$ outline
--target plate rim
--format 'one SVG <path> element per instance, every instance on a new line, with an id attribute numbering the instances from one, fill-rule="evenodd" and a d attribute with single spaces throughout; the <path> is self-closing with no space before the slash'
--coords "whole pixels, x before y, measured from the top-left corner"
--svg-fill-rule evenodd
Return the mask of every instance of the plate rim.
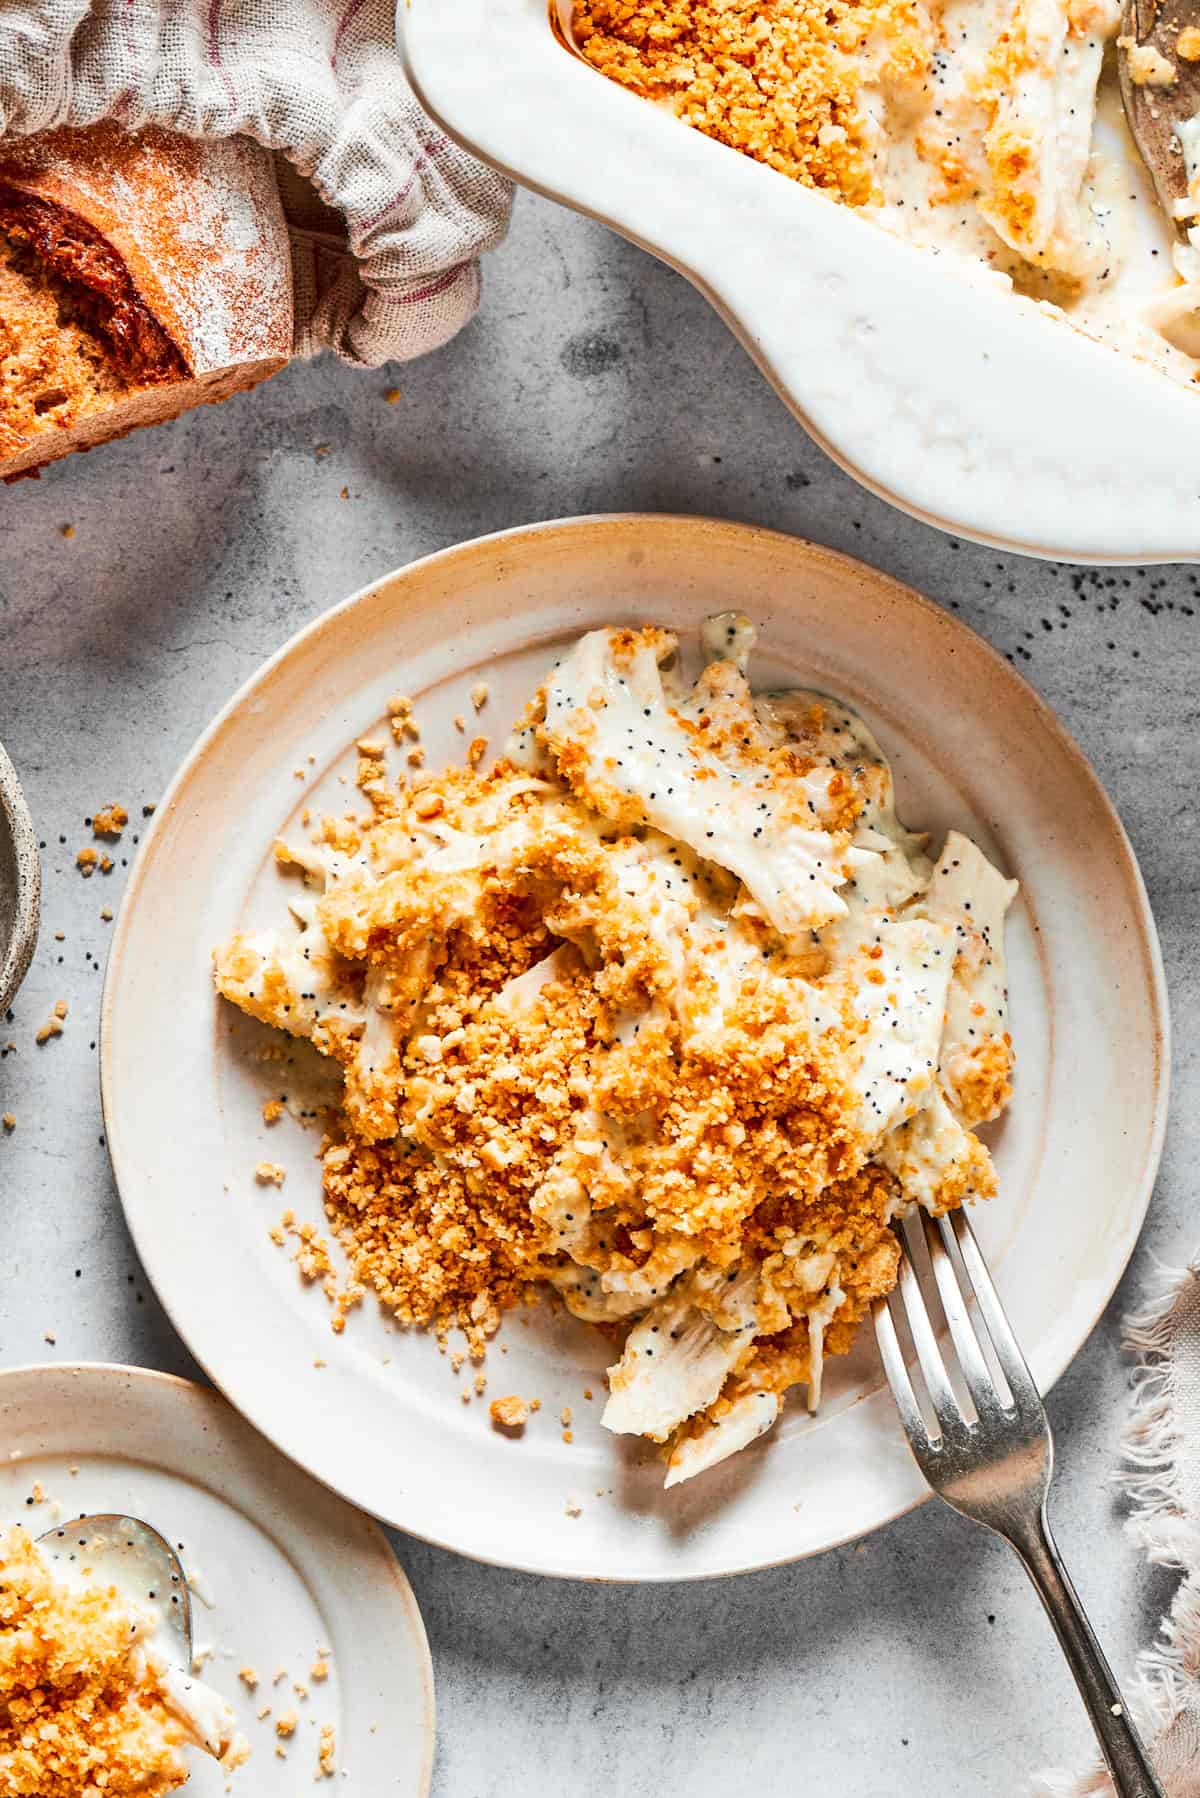
<path id="1" fill-rule="evenodd" d="M 99 1359 L 73 1359 L 62 1361 L 25 1361 L 0 1367 L 0 1403 L 9 1382 L 42 1376 L 75 1376 L 109 1386 L 118 1379 L 134 1386 L 156 1386 L 173 1392 L 181 1402 L 205 1410 L 218 1432 L 232 1420 L 236 1428 L 247 1433 L 256 1451 L 293 1466 L 299 1465 L 251 1422 L 216 1385 L 208 1386 L 161 1369 Z M 377 1518 L 338 1493 L 325 1481 L 301 1467 L 303 1476 L 339 1502 L 356 1510 L 366 1528 L 364 1532 L 385 1563 L 413 1637 L 424 1704 L 424 1740 L 417 1798 L 427 1798 L 431 1789 L 437 1739 L 437 1689 L 431 1649 L 421 1608 L 407 1573 Z M 314 1538 L 325 1539 L 325 1532 L 314 1529 Z"/>
<path id="2" fill-rule="evenodd" d="M 145 1271 L 174 1330 L 211 1381 L 216 1394 L 277 1453 L 378 1524 L 377 1515 L 333 1479 L 279 1446 L 263 1424 L 239 1406 L 176 1320 L 172 1304 L 157 1283 L 122 1189 L 120 1132 L 112 1130 L 114 1074 L 111 1019 L 131 924 L 157 841 L 192 770 L 231 721 L 286 658 L 390 582 L 498 545 L 516 550 L 531 537 L 639 528 L 712 532 L 747 543 L 777 542 L 877 583 L 916 608 L 951 640 L 964 633 L 1005 682 L 1015 684 L 1041 726 L 1054 737 L 1108 818 L 1132 897 L 1148 978 L 1146 990 L 1156 1050 L 1152 1073 L 1153 1111 L 1135 1204 L 1110 1275 L 1074 1350 L 1050 1373 L 1044 1388 L 1047 1395 L 1091 1337 L 1124 1274 L 1143 1229 L 1161 1160 L 1170 1100 L 1172 1045 L 1170 1006 L 1160 941 L 1140 865 L 1119 814 L 1086 754 L 1045 699 L 981 633 L 909 584 L 861 559 L 796 534 L 753 523 L 691 513 L 630 511 L 571 515 L 498 530 L 449 544 L 387 571 L 310 619 L 250 673 L 192 743 L 165 789 L 132 866 L 115 925 L 104 976 L 98 1028 L 98 1074 L 105 1136 L 125 1223 Z M 725 1578 L 786 1565 L 834 1549 L 897 1520 L 934 1495 L 930 1489 L 902 1501 L 865 1531 L 857 1528 L 784 1554 L 717 1569 L 598 1573 L 540 1566 L 535 1562 L 465 1548 L 450 1537 L 402 1522 L 390 1526 L 440 1549 L 483 1564 L 544 1577 L 619 1584 L 657 1584 Z"/>

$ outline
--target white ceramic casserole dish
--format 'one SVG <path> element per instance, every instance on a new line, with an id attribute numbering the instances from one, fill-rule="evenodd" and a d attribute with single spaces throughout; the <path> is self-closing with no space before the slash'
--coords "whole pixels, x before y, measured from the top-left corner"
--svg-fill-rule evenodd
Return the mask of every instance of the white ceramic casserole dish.
<path id="1" fill-rule="evenodd" d="M 1192 561 L 1200 559 L 1200 396 L 1044 313 L 1032 302 L 972 281 L 840 205 L 703 135 L 598 74 L 561 42 L 544 0 L 400 0 L 399 32 L 409 76 L 425 108 L 455 140 L 527 186 L 601 220 L 684 273 L 719 310 L 809 433 L 862 484 L 921 520 L 999 547 L 1068 561 Z"/>

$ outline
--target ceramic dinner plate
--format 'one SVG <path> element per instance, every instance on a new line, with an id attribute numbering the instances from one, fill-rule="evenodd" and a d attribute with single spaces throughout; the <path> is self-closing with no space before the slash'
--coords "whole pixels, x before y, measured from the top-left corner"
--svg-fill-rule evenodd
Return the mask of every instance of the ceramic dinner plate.
<path id="1" fill-rule="evenodd" d="M 424 1798 L 429 1789 L 434 1745 L 433 1677 L 424 1628 L 410 1587 L 378 1527 L 284 1460 L 216 1394 L 170 1376 L 129 1367 L 81 1364 L 14 1368 L 0 1373 L 0 1528 L 18 1522 L 37 1536 L 83 1513 L 115 1512 L 140 1516 L 177 1544 L 193 1590 L 193 1647 L 205 1657 L 202 1676 L 230 1701 L 252 1754 L 233 1780 L 205 1755 L 192 1754 L 188 1793 L 203 1798 L 238 1792 L 254 1798 L 286 1798 L 323 1787 L 360 1798 Z M 328 1779 L 317 1773 L 320 1729 L 334 1727 L 337 1771 Z M 297 1713 L 296 1731 L 283 1741 L 274 1725 L 289 1710 Z M 258 1672 L 254 1691 L 238 1675 L 242 1667 Z M 324 1658 L 328 1677 L 314 1681 L 311 1668 Z"/>
<path id="2" fill-rule="evenodd" d="M 488 1355 L 486 1395 L 426 1335 L 401 1333 L 368 1301 L 335 1336 L 326 1300 L 268 1235 L 283 1209 L 323 1224 L 316 1135 L 294 1116 L 318 1102 L 312 1056 L 216 1002 L 209 950 L 234 929 L 281 918 L 288 890 L 271 857 L 276 836 L 301 833 L 304 810 L 345 810 L 354 799 L 355 740 L 382 734 L 389 695 L 412 696 L 429 767 L 464 755 L 456 714 L 496 746 L 557 652 L 585 628 L 650 619 L 679 630 L 691 656 L 705 615 L 736 605 L 758 622 L 755 685 L 803 684 L 842 696 L 866 716 L 893 762 L 902 818 L 936 837 L 956 825 L 1023 884 L 1009 927 L 1013 1029 L 1020 1059 L 1014 1102 L 992 1137 L 1001 1193 L 976 1216 L 977 1228 L 1041 1387 L 1050 1386 L 1092 1329 L 1130 1254 L 1149 1198 L 1164 1122 L 1166 1012 L 1159 950 L 1140 875 L 1121 827 L 1087 763 L 1044 705 L 1004 660 L 952 617 L 886 577 L 822 548 L 758 529 L 678 517 L 612 516 L 537 526 L 465 544 L 402 569 L 329 612 L 291 641 L 243 688 L 192 751 L 158 812 L 133 874 L 113 945 L 104 998 L 102 1076 L 108 1138 L 128 1221 L 157 1292 L 192 1351 L 237 1407 L 286 1453 L 347 1497 L 398 1526 L 476 1557 L 553 1574 L 650 1580 L 730 1573 L 811 1553 L 880 1525 L 925 1495 L 879 1373 L 869 1328 L 852 1355 L 827 1370 L 825 1403 L 815 1420 L 795 1403 L 768 1437 L 697 1480 L 666 1493 L 654 1448 L 600 1428 L 607 1339 L 547 1306 L 509 1316 Z M 511 1392 L 542 1401 L 519 1441 L 491 1428 L 487 1400 Z M 256 1184 L 253 1169 L 264 1158 L 286 1167 L 283 1191 Z M 268 1127 L 263 1102 L 287 1095 L 288 1116 Z M 476 720 L 469 694 L 482 681 L 490 694 Z"/>

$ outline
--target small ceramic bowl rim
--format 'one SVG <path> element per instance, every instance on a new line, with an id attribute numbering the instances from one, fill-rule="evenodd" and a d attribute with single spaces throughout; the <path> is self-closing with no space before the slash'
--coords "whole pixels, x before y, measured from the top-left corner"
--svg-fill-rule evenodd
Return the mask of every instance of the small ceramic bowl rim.
<path id="1" fill-rule="evenodd" d="M 14 854 L 17 885 L 15 914 L 8 929 L 7 941 L 0 937 L 0 1014 L 10 1005 L 28 969 L 37 943 L 40 920 L 40 865 L 38 844 L 31 816 L 15 768 L 4 747 L 0 744 L 0 826 L 10 837 Z"/>

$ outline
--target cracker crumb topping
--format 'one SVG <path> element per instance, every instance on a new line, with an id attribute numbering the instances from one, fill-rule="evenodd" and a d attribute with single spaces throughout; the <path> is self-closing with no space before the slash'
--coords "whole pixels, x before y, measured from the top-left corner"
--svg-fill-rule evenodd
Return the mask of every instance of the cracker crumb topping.
<path id="1" fill-rule="evenodd" d="M 103 1792 L 111 1798 L 157 1798 L 182 1786 L 189 1776 L 183 1747 L 188 1735 L 173 1711 L 161 1675 L 144 1650 L 146 1629 L 116 1598 L 115 1591 L 90 1584 L 70 1588 L 58 1582 L 34 1542 L 19 1528 L 10 1528 L 0 1541 L 0 1791 L 46 1798 L 79 1798 L 82 1793 Z"/>
<path id="2" fill-rule="evenodd" d="M 913 1198 L 935 1213 L 993 1192 L 991 1161 L 970 1126 L 999 1112 L 1011 1094 L 1011 1042 L 1004 1024 L 1003 916 L 1016 888 L 953 832 L 937 865 L 895 817 L 890 771 L 865 724 L 832 702 L 805 693 L 754 700 L 743 672 L 750 626 L 729 615 L 703 676 L 688 690 L 675 672 L 676 639 L 653 628 L 592 633 L 548 677 L 499 762 L 453 768 L 372 795 L 373 819 L 320 821 L 311 847 L 279 847 L 276 858 L 310 890 L 292 900 L 293 932 L 236 935 L 214 954 L 218 990 L 252 1016 L 309 1040 L 340 1067 L 344 1092 L 321 1149 L 325 1214 L 333 1241 L 289 1212 L 270 1232 L 332 1304 L 334 1332 L 371 1291 L 402 1326 L 462 1333 L 449 1366 L 482 1361 L 506 1311 L 521 1310 L 548 1285 L 574 1315 L 605 1328 L 619 1345 L 603 1422 L 665 1443 L 671 1481 L 701 1470 L 771 1425 L 787 1389 L 805 1383 L 816 1406 L 824 1357 L 846 1351 L 870 1303 L 896 1280 L 895 1211 Z M 509 1393 L 488 1406 L 493 1426 L 518 1430 L 540 1406 Z M 412 741 L 411 702 L 390 702 L 392 731 Z M 464 1407 L 486 1390 L 479 1371 L 459 1391 Z M 279 1184 L 284 1170 L 260 1162 L 258 1181 Z M 562 1441 L 574 1441 L 572 1408 L 561 1407 Z"/>
<path id="3" fill-rule="evenodd" d="M 92 817 L 92 826 L 93 834 L 98 837 L 119 837 L 129 820 L 129 814 L 125 807 L 112 803 L 95 811 Z"/>
<path id="4" fill-rule="evenodd" d="M 530 1413 L 529 1406 L 520 1396 L 511 1394 L 493 1400 L 488 1410 L 493 1424 L 500 1428 L 514 1431 L 522 1429 L 526 1423 Z"/>

